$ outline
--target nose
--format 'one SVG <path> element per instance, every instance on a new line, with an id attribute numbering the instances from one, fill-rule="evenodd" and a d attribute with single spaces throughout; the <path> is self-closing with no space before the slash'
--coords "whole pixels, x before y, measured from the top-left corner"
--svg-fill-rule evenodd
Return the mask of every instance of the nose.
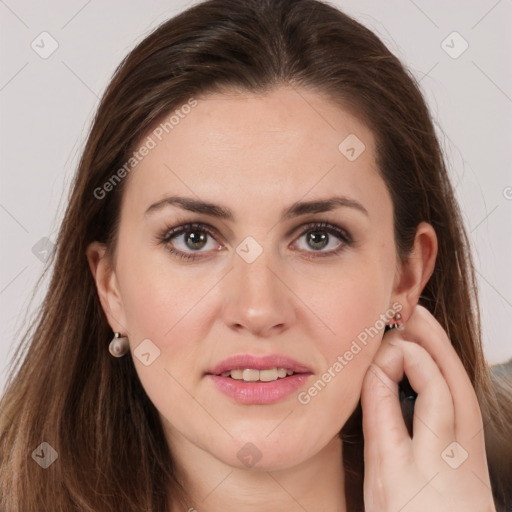
<path id="1" fill-rule="evenodd" d="M 267 252 L 263 252 L 253 263 L 248 263 L 236 253 L 234 257 L 234 268 L 223 281 L 225 288 L 223 295 L 225 298 L 222 312 L 223 320 L 229 328 L 239 332 L 247 331 L 252 334 L 261 337 L 268 337 L 287 330 L 292 324 L 295 319 L 294 296 L 276 259 L 271 258 Z"/>

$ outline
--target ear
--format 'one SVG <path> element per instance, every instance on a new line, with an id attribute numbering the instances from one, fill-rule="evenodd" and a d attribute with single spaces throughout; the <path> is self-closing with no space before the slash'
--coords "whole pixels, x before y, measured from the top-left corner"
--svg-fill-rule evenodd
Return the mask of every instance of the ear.
<path id="1" fill-rule="evenodd" d="M 126 322 L 123 306 L 118 284 L 117 277 L 112 265 L 111 258 L 107 255 L 106 246 L 98 242 L 93 242 L 87 248 L 86 254 L 89 264 L 96 286 L 100 302 L 107 318 L 109 324 L 114 332 L 127 333 Z"/>
<path id="2" fill-rule="evenodd" d="M 429 224 L 425 222 L 421 222 L 418 226 L 412 248 L 406 261 L 401 264 L 396 276 L 393 291 L 393 301 L 399 302 L 403 307 L 401 314 L 405 323 L 411 315 L 425 286 L 433 273 L 437 256 L 438 248 L 437 236 L 433 227 Z"/>

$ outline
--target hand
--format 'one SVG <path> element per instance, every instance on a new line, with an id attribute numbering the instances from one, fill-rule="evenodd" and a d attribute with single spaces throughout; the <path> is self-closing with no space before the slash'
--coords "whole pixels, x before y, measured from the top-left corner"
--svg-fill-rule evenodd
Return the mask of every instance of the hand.
<path id="1" fill-rule="evenodd" d="M 365 463 L 364 496 L 366 512 L 459 512 L 492 512 L 496 510 L 493 500 L 485 452 L 482 417 L 476 395 L 468 376 L 444 329 L 424 307 L 418 305 L 402 331 L 394 329 L 386 333 L 363 382 L 362 394 L 363 430 L 365 441 Z M 418 396 L 415 403 L 412 440 L 402 417 L 398 395 L 398 384 L 405 373 Z"/>

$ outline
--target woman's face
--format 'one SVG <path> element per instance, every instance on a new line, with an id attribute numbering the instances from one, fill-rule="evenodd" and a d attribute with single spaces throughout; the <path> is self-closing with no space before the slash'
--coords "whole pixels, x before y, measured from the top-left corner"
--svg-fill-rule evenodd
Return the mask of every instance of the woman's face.
<path id="1" fill-rule="evenodd" d="M 307 90 L 282 87 L 267 94 L 216 94 L 198 98 L 195 107 L 180 110 L 179 121 L 151 132 L 140 142 L 150 149 L 127 177 L 109 305 L 111 316 L 128 332 L 134 363 L 144 389 L 161 415 L 172 450 L 193 457 L 201 453 L 237 467 L 252 466 L 269 470 L 294 466 L 320 453 L 334 439 L 359 401 L 363 377 L 381 340 L 385 323 L 391 320 L 397 269 L 391 196 L 376 169 L 374 136 L 358 119 L 320 95 Z M 179 233 L 170 230 L 189 223 L 195 224 Z M 285 378 L 280 368 L 297 372 Z"/>

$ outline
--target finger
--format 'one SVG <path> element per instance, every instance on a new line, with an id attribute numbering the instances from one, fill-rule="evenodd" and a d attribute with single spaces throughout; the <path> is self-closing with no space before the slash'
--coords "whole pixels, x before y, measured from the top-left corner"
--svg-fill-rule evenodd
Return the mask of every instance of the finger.
<path id="1" fill-rule="evenodd" d="M 454 438 L 454 409 L 452 397 L 448 386 L 438 366 L 426 350 L 415 343 L 404 341 L 395 335 L 387 342 L 403 351 L 404 371 L 411 385 L 418 395 L 415 401 L 413 427 L 413 444 L 426 453 L 431 453 L 434 448 L 436 455 Z"/>
<path id="2" fill-rule="evenodd" d="M 400 460 L 399 452 L 405 455 L 411 452 L 411 441 L 402 417 L 398 394 L 398 381 L 403 371 L 403 356 L 402 351 L 383 342 L 378 352 L 378 359 L 370 364 L 363 383 L 361 398 L 361 402 L 363 413 L 363 432 L 365 440 L 365 460 L 370 462 Z"/>
<path id="3" fill-rule="evenodd" d="M 471 438 L 482 429 L 482 419 L 478 402 L 474 389 L 462 363 L 443 328 L 431 314 L 423 307 L 418 305 L 404 327 L 404 331 L 399 331 L 404 339 L 414 341 L 428 352 L 438 366 L 448 386 L 453 399 L 454 409 L 455 435 L 457 439 L 466 439 Z"/>

